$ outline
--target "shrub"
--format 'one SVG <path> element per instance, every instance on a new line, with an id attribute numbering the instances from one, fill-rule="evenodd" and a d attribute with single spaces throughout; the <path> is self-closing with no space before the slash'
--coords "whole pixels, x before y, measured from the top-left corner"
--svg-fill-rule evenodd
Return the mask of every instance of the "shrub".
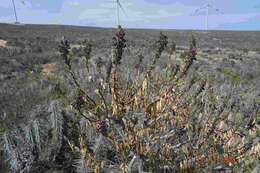
<path id="1" fill-rule="evenodd" d="M 134 170 L 154 172 L 161 172 L 167 170 L 171 172 L 191 172 L 194 170 L 210 172 L 223 169 L 233 171 L 240 160 L 247 156 L 247 149 L 243 148 L 248 144 L 233 144 L 229 141 L 235 140 L 242 141 L 245 136 L 238 130 L 239 126 L 226 127 L 229 117 L 222 107 L 219 108 L 218 114 L 211 115 L 207 112 L 200 111 L 205 103 L 201 101 L 201 97 L 210 90 L 210 86 L 205 79 L 198 79 L 196 93 L 191 97 L 185 99 L 185 93 L 183 89 L 185 85 L 185 73 L 177 70 L 177 73 L 184 74 L 176 78 L 176 72 L 168 73 L 172 69 L 167 69 L 167 74 L 165 77 L 165 72 L 157 73 L 151 68 L 147 71 L 136 76 L 131 83 L 124 83 L 120 68 L 120 63 L 114 62 L 115 63 L 111 70 L 111 77 L 109 85 L 111 96 L 109 92 L 105 95 L 104 88 L 97 86 L 95 99 L 92 98 L 77 85 L 79 93 L 74 103 L 74 107 L 82 117 L 79 121 L 85 121 L 81 130 L 87 133 L 83 135 L 79 134 L 79 144 L 70 145 L 72 150 L 78 150 L 80 155 L 77 167 L 80 170 L 91 170 L 95 172 L 99 172 L 111 169 L 110 165 L 113 163 L 113 169 L 122 172 L 128 172 Z M 161 34 L 158 42 L 158 49 L 152 64 L 154 65 L 167 44 L 167 37 Z M 185 59 L 187 55 L 189 60 L 195 59 L 193 52 L 196 45 L 192 36 L 191 47 L 188 53 L 180 55 Z M 217 98 L 213 93 L 209 93 L 207 98 L 210 105 L 211 109 L 215 109 Z M 91 129 L 98 138 L 86 140 Z M 225 73 L 237 80 L 237 78 L 233 73 L 226 71 Z M 185 70 L 188 70 L 192 64 L 192 60 L 184 63 L 189 63 Z M 220 168 L 215 165 L 222 165 Z M 232 165 L 230 168 L 226 165 Z"/>

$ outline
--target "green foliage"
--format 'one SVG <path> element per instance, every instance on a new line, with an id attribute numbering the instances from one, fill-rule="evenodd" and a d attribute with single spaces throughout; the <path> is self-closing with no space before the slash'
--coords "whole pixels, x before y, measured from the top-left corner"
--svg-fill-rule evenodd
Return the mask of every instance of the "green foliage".
<path id="1" fill-rule="evenodd" d="M 6 132 L 6 129 L 2 123 L 0 123 L 0 135 Z"/>
<path id="2" fill-rule="evenodd" d="M 193 34 L 191 33 L 189 41 L 189 50 L 191 51 L 195 48 L 197 47 L 197 42 Z"/>
<path id="3" fill-rule="evenodd" d="M 248 54 L 249 50 L 248 48 L 246 48 L 242 49 L 242 51 L 243 53 Z"/>
<path id="4" fill-rule="evenodd" d="M 59 75 L 55 74 L 52 74 L 48 75 L 47 79 L 52 82 L 57 83 L 64 83 L 65 81 L 63 77 Z"/>
<path id="5" fill-rule="evenodd" d="M 259 104 L 260 104 L 260 96 L 257 96 L 255 100 L 256 103 Z"/>
<path id="6" fill-rule="evenodd" d="M 252 85 L 252 81 L 247 79 L 243 80 L 242 79 L 242 83 L 246 85 Z"/>
<path id="7" fill-rule="evenodd" d="M 17 77 L 16 82 L 16 86 L 19 88 L 24 88 L 29 85 L 35 82 L 37 82 L 42 79 L 42 75 L 39 73 L 31 71 L 30 71 L 26 73 L 26 77 Z"/>
<path id="8" fill-rule="evenodd" d="M 157 61 L 161 56 L 162 52 L 164 51 L 168 44 L 168 37 L 161 32 L 160 31 L 160 35 L 159 40 L 156 41 L 156 48 L 155 57 L 153 59 L 152 63 L 150 67 L 150 69 L 153 69 L 154 68 Z"/>
<path id="9" fill-rule="evenodd" d="M 236 84 L 241 82 L 241 78 L 240 74 L 237 73 L 232 70 L 233 69 L 228 68 L 224 68 L 223 72 L 225 76 L 229 77 L 234 84 Z"/>
<path id="10" fill-rule="evenodd" d="M 54 86 L 53 90 L 52 91 L 50 96 L 51 98 L 51 100 L 55 100 L 59 99 L 62 100 L 65 105 L 68 105 L 69 104 L 67 99 L 66 98 L 66 97 L 68 93 L 68 89 L 65 82 L 64 78 L 61 76 L 53 74 L 49 74 L 51 75 L 48 75 L 48 79 Z"/>
<path id="11" fill-rule="evenodd" d="M 216 103 L 217 99 L 216 95 L 212 92 L 209 92 L 208 95 L 208 101 L 211 103 Z"/>
<path id="12" fill-rule="evenodd" d="M 65 63 L 68 67 L 70 70 L 71 68 L 71 60 L 69 56 L 71 46 L 70 48 L 70 42 L 67 40 L 63 39 L 58 46 L 58 48 L 59 52 Z"/>
<path id="13" fill-rule="evenodd" d="M 54 99 L 61 99 L 65 98 L 67 93 L 67 89 L 65 85 L 61 83 L 57 83 L 55 86 L 51 96 L 53 100 Z"/>
<path id="14" fill-rule="evenodd" d="M 166 68 L 161 71 L 162 77 L 162 78 L 166 81 L 172 78 L 173 73 L 170 69 Z"/>
<path id="15" fill-rule="evenodd" d="M 242 91 L 238 94 L 242 97 L 246 96 L 246 93 L 243 91 Z"/>

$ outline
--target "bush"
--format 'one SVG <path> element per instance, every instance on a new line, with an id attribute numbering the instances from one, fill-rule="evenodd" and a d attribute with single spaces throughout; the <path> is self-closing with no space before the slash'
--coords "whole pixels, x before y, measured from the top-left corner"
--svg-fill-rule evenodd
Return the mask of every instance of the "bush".
<path id="1" fill-rule="evenodd" d="M 176 64 L 171 64 L 161 69 L 157 70 L 158 61 L 167 49 L 168 41 L 167 36 L 160 34 L 152 61 L 151 66 L 142 70 L 133 70 L 133 65 L 127 64 L 123 60 L 125 47 L 118 46 L 118 41 L 114 39 L 113 52 L 120 52 L 120 57 L 116 57 L 117 54 L 111 54 L 107 72 L 97 71 L 95 66 L 82 66 L 90 69 L 79 69 L 77 65 L 72 65 L 71 60 L 76 56 L 72 52 L 70 41 L 62 40 L 59 46 L 60 55 L 64 61 L 64 68 L 56 75 L 48 75 L 48 82 L 53 83 L 51 102 L 45 109 L 47 116 L 43 116 L 48 123 L 43 124 L 41 119 L 34 120 L 20 130 L 15 130 L 11 132 L 4 132 L 3 139 L 5 153 L 8 157 L 9 165 L 14 171 L 33 170 L 42 168 L 47 169 L 60 169 L 65 168 L 71 172 L 197 172 L 244 171 L 252 171 L 257 165 L 256 161 L 259 153 L 257 134 L 259 121 L 257 116 L 259 112 L 248 111 L 251 105 L 244 105 L 245 113 L 251 116 L 244 117 L 236 108 L 235 103 L 240 101 L 237 97 L 232 95 L 230 85 L 223 85 L 219 93 L 215 93 L 216 88 L 213 84 L 213 77 L 200 74 L 194 51 L 196 47 L 195 38 L 191 39 L 190 49 L 182 55 L 184 60 L 185 72 Z M 234 71 L 225 69 L 224 74 L 239 83 L 237 75 Z M 96 54 L 95 49 L 87 48 L 84 55 Z M 145 65 L 143 57 L 139 56 L 137 61 Z M 23 139 L 24 144 L 9 145 Z M 30 160 L 25 163 L 24 157 L 29 155 Z M 43 156 L 45 163 L 40 162 Z"/>

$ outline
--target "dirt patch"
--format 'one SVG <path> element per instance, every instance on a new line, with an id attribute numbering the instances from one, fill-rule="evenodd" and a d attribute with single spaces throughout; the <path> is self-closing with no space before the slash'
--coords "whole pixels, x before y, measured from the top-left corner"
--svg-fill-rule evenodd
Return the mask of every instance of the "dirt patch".
<path id="1" fill-rule="evenodd" d="M 42 66 L 42 70 L 43 74 L 48 75 L 53 72 L 56 68 L 56 63 L 49 63 L 47 64 L 43 64 Z"/>
<path id="2" fill-rule="evenodd" d="M 3 48 L 7 47 L 7 41 L 3 40 L 0 39 L 0 47 L 5 47 Z"/>

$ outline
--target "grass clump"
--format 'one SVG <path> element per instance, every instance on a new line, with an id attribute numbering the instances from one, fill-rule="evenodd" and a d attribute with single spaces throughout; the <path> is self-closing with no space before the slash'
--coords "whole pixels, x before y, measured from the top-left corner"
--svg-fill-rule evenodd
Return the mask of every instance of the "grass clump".
<path id="1" fill-rule="evenodd" d="M 228 68 L 224 68 L 223 72 L 225 76 L 229 77 L 233 83 L 237 83 L 236 84 L 241 82 L 241 78 L 240 74 L 237 73 L 232 70 L 233 69 Z"/>

